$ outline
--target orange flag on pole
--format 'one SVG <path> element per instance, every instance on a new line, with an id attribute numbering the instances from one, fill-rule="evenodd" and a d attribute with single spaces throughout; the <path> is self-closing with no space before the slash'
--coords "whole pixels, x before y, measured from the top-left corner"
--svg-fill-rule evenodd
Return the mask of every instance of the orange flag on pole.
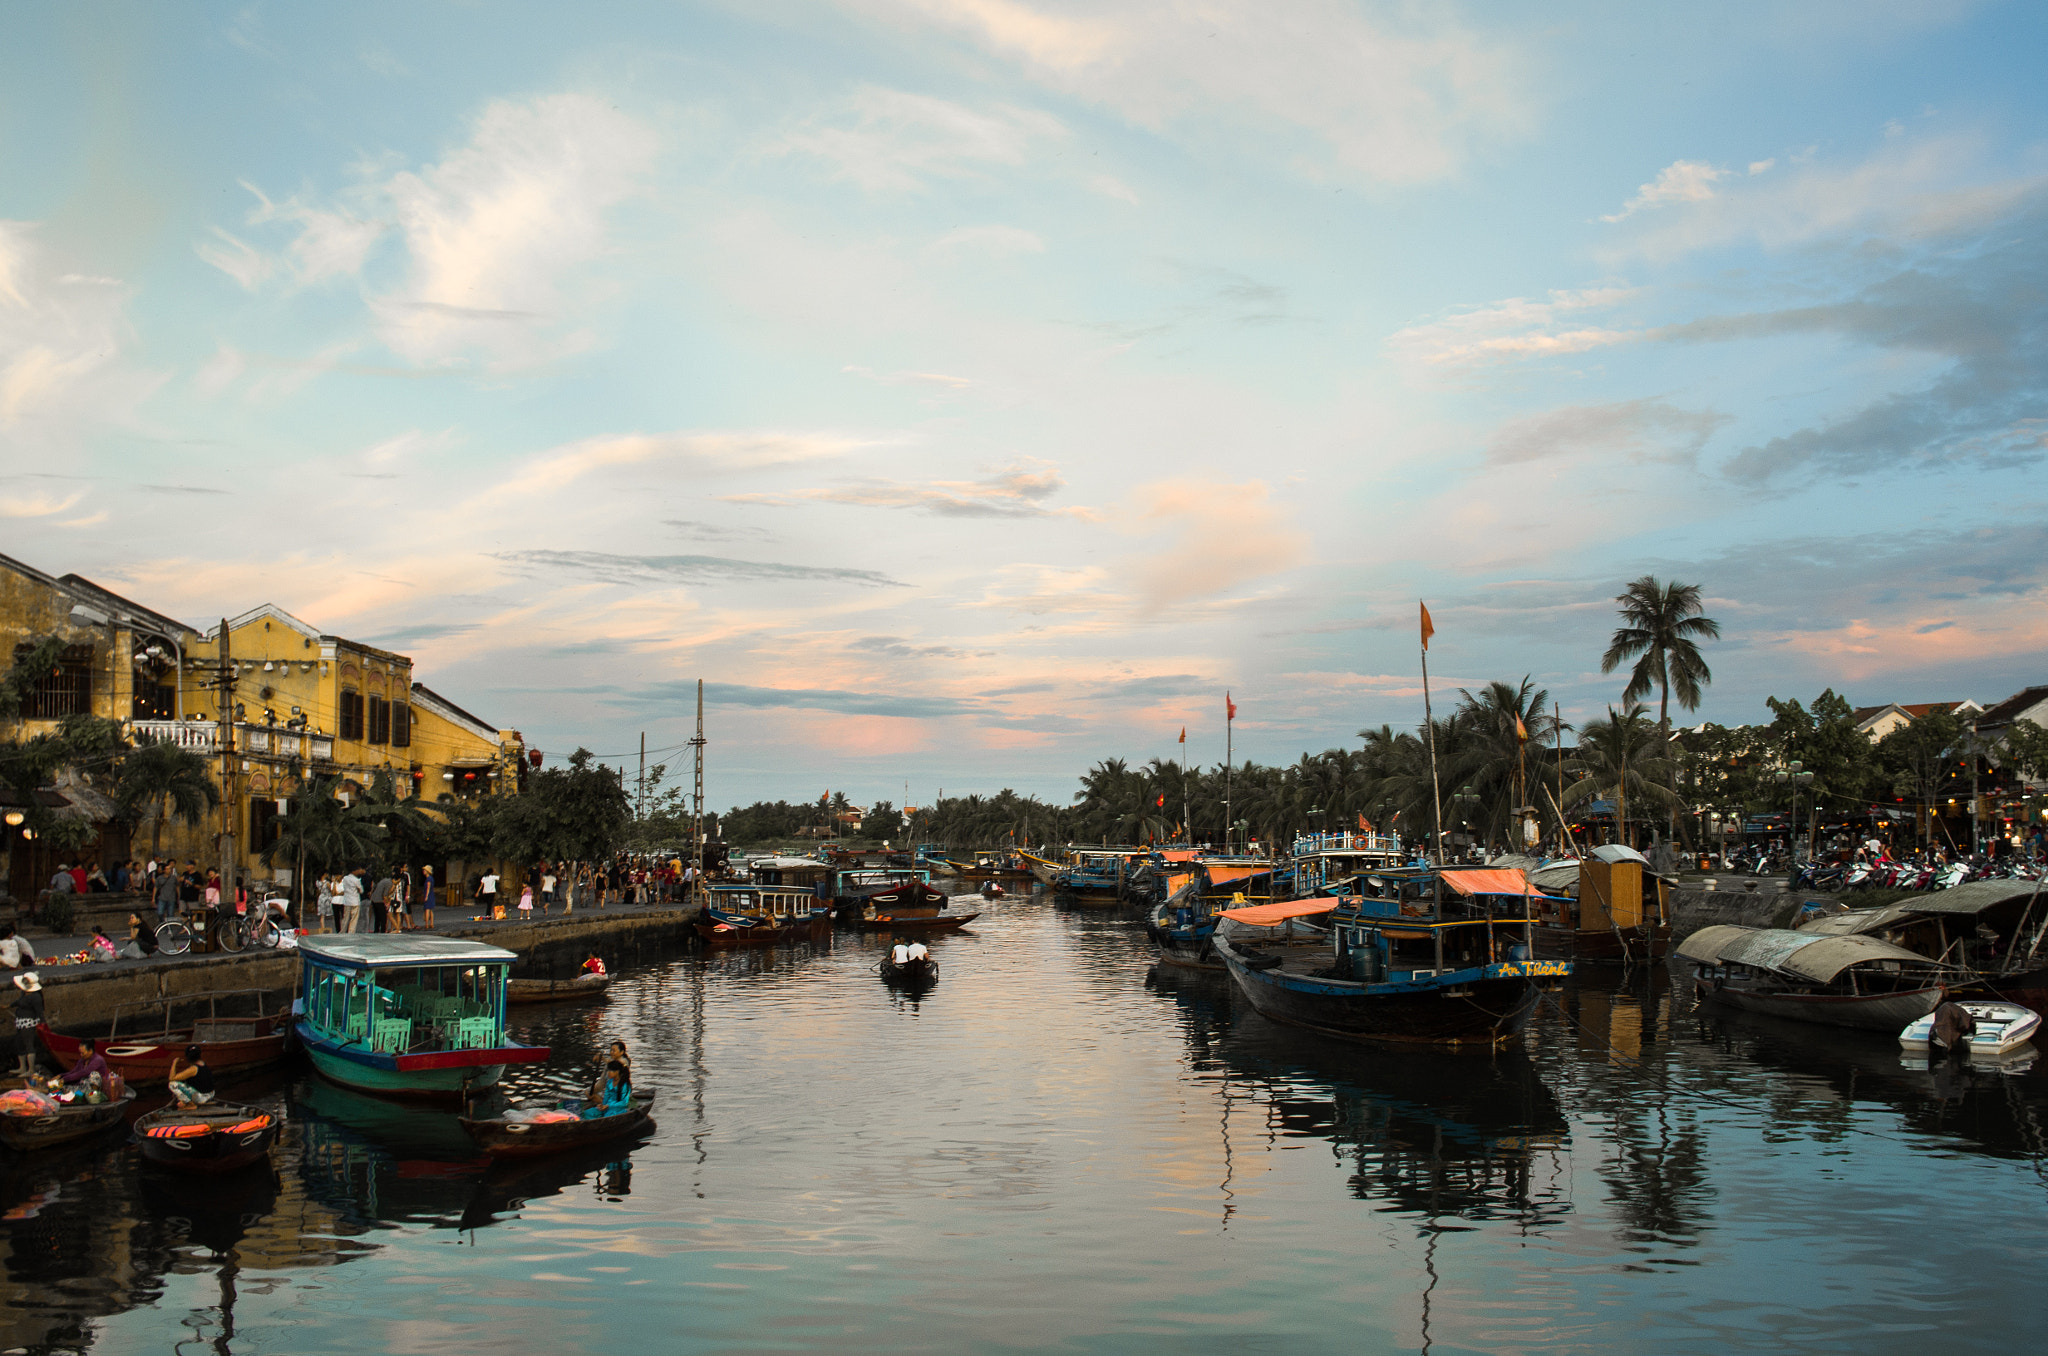
<path id="1" fill-rule="evenodd" d="M 1226 697 L 1227 721 L 1233 721 L 1237 712 L 1234 701 L 1227 690 Z"/>
<path id="2" fill-rule="evenodd" d="M 1420 631 L 1422 648 L 1426 651 L 1430 640 L 1435 631 L 1426 603 L 1421 603 L 1420 608 Z"/>
<path id="3" fill-rule="evenodd" d="M 1186 731 L 1184 726 L 1180 732 L 1179 743 L 1184 746 L 1186 742 Z"/>

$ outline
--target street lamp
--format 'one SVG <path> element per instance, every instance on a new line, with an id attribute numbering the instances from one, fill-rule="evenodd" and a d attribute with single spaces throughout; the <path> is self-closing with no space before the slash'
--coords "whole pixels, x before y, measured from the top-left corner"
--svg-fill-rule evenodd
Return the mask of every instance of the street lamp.
<path id="1" fill-rule="evenodd" d="M 1791 793 L 1791 817 L 1794 828 L 1792 840 L 1796 844 L 1797 798 L 1800 788 L 1811 784 L 1815 778 L 1812 772 L 1803 770 L 1803 763 L 1796 760 L 1774 774 L 1774 779 L 1778 784 L 1788 786 Z M 1808 854 L 1810 860 L 1813 856 L 1813 846 L 1809 838 Z"/>

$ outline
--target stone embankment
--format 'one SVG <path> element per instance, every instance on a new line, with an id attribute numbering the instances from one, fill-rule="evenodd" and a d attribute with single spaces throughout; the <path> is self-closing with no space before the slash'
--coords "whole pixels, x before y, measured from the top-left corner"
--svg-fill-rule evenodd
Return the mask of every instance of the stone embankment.
<path id="1" fill-rule="evenodd" d="M 119 1009 L 124 1031 L 142 1013 L 145 1021 L 163 1022 L 162 1003 L 171 1003 L 173 1025 L 183 1025 L 196 1015 L 205 1015 L 206 1000 L 188 1001 L 193 995 L 260 989 L 276 1004 L 287 1002 L 297 986 L 301 961 L 294 951 L 257 950 L 231 954 L 193 955 L 62 966 L 42 965 L 47 1019 L 53 1027 L 82 1034 L 106 1031 Z M 670 906 L 623 906 L 499 922 L 464 917 L 458 922 L 445 910 L 433 935 L 474 938 L 519 954 L 513 973 L 520 977 L 565 978 L 574 974 L 590 951 L 597 951 L 609 965 L 675 952 L 693 943 L 692 909 Z M 34 939 L 43 954 L 75 949 L 81 939 Z"/>

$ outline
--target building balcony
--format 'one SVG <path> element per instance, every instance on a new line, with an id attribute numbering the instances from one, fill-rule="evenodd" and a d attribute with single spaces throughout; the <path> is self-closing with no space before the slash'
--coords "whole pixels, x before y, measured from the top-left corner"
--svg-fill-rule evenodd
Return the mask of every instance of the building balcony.
<path id="1" fill-rule="evenodd" d="M 245 723 L 237 723 L 235 738 L 238 752 L 281 759 L 304 758 L 313 762 L 331 762 L 333 757 L 333 736 L 320 733 L 294 731 Z M 136 736 L 171 742 L 178 747 L 207 755 L 219 753 L 219 726 L 215 721 L 133 721 L 130 727 Z"/>

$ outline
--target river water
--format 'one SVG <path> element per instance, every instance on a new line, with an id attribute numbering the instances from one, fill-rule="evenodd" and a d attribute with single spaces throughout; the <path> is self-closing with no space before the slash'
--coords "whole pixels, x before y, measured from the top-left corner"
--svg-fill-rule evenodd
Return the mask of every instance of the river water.
<path id="1" fill-rule="evenodd" d="M 2048 1313 L 2042 1274 L 2048 1075 L 1908 1070 L 1891 1041 L 1700 1013 L 1666 970 L 1584 974 L 1541 1009 L 1520 1046 L 1487 1057 L 1386 1053 L 1267 1024 L 1218 982 L 1162 978 L 1129 916 L 1059 911 L 1042 897 L 992 904 L 974 930 L 934 943 L 943 975 L 924 997 L 895 995 L 873 972 L 879 942 L 844 932 L 812 948 L 688 957 L 626 971 L 603 1003 L 524 1009 L 523 1037 L 553 1044 L 558 1060 L 523 1086 L 564 1079 L 615 1035 L 631 1043 L 639 1084 L 657 1089 L 659 1130 L 638 1147 L 507 1171 L 482 1164 L 449 1116 L 353 1096 L 298 1070 L 227 1090 L 289 1113 L 273 1169 L 218 1183 L 167 1178 L 115 1144 L 5 1162 L 5 1348 L 29 1351 L 323 1353 L 938 1351 L 1959 1352 L 2028 1350 Z"/>

